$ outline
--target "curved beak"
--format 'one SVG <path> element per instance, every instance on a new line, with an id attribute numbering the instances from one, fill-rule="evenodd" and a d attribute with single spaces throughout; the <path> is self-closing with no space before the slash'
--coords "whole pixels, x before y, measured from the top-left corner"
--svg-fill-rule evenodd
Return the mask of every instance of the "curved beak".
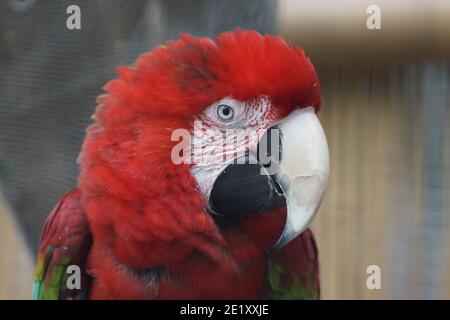
<path id="1" fill-rule="evenodd" d="M 313 219 L 319 208 L 325 193 L 329 177 L 329 153 L 325 133 L 312 107 L 293 111 L 289 116 L 277 124 L 281 134 L 282 156 L 277 168 L 275 179 L 279 184 L 286 200 L 287 210 L 286 224 L 282 233 L 272 249 L 277 249 L 283 246 L 296 237 L 306 229 Z"/>
<path id="2" fill-rule="evenodd" d="M 214 182 L 208 198 L 208 211 L 216 216 L 232 218 L 237 218 L 263 214 L 283 207 L 287 208 L 286 222 L 282 234 L 271 249 L 278 249 L 296 237 L 307 228 L 317 212 L 322 200 L 327 186 L 329 175 L 329 158 L 327 141 L 323 130 L 313 108 L 304 108 L 293 112 L 269 129 L 259 142 L 257 148 L 257 155 L 249 154 L 235 163 L 227 165 L 220 173 Z"/>

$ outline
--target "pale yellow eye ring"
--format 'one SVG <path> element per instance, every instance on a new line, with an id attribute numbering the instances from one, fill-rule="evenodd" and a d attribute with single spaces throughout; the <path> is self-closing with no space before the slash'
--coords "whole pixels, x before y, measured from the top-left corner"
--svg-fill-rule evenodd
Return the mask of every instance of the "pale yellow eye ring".
<path id="1" fill-rule="evenodd" d="M 217 114 L 221 121 L 228 122 L 234 119 L 234 110 L 230 105 L 226 104 L 220 104 L 217 109 Z"/>

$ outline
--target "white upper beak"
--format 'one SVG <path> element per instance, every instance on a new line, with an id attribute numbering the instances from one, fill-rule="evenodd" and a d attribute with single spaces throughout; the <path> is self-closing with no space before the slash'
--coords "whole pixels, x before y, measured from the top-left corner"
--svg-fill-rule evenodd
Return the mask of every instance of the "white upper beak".
<path id="1" fill-rule="evenodd" d="M 284 230 L 272 249 L 280 248 L 296 237 L 306 229 L 313 219 L 319 208 L 325 193 L 329 177 L 329 154 L 327 142 L 323 129 L 312 107 L 296 110 L 278 124 L 281 133 L 282 151 L 282 156 L 276 176 L 286 198 L 287 210 L 287 218 Z"/>

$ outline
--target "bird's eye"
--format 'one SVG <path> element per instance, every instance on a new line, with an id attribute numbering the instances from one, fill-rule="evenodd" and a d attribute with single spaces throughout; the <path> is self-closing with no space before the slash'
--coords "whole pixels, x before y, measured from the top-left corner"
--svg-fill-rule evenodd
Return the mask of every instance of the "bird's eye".
<path id="1" fill-rule="evenodd" d="M 227 122 L 232 120 L 234 116 L 234 109 L 230 106 L 226 104 L 221 104 L 218 106 L 217 113 L 219 118 L 223 121 Z"/>

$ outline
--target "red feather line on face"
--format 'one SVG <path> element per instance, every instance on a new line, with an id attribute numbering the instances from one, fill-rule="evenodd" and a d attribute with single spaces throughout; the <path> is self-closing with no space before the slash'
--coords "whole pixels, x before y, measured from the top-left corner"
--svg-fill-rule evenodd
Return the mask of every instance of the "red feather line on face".
<path id="1" fill-rule="evenodd" d="M 241 249 L 230 247 L 231 240 L 222 235 L 206 212 L 195 181 L 189 172 L 189 165 L 173 165 L 170 156 L 174 142 L 170 142 L 172 131 L 179 128 L 190 128 L 193 117 L 213 102 L 227 96 L 240 100 L 252 99 L 265 95 L 279 108 L 314 106 L 319 111 L 320 99 L 318 79 L 311 63 L 301 48 L 290 47 L 281 37 L 264 36 L 252 31 L 237 30 L 233 32 L 223 33 L 214 39 L 196 38 L 189 35 L 182 35 L 180 41 L 171 41 L 141 56 L 133 67 L 118 67 L 119 78 L 109 82 L 104 89 L 109 93 L 98 98 L 100 105 L 95 115 L 95 123 L 89 127 L 80 157 L 81 173 L 79 179 L 82 204 L 87 213 L 95 241 L 93 257 L 103 252 L 112 252 L 122 264 L 141 269 L 164 265 L 167 269 L 178 270 L 178 265 L 195 251 L 202 252 L 218 264 L 223 272 L 237 272 L 241 262 L 267 250 L 268 243 L 261 244 L 260 240 Z M 276 228 L 283 227 L 275 222 Z"/>

